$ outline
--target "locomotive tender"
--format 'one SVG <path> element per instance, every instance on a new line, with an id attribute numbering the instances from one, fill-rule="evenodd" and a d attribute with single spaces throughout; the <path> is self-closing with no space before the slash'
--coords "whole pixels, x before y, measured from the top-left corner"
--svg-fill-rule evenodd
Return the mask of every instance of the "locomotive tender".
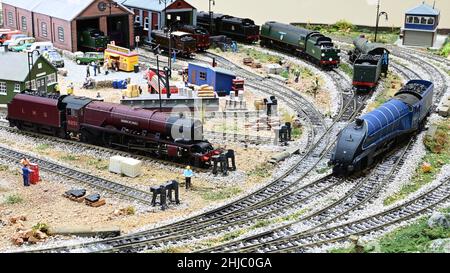
<path id="1" fill-rule="evenodd" d="M 331 68 L 338 67 L 340 63 L 340 49 L 336 48 L 330 38 L 323 35 L 318 32 L 301 28 L 286 24 L 271 21 L 265 23 L 261 28 L 260 40 L 261 46 L 263 46 L 289 52 L 299 56 L 310 60 L 323 68 Z"/>
<path id="2" fill-rule="evenodd" d="M 427 118 L 432 111 L 434 86 L 432 82 L 421 80 L 411 80 L 390 100 L 375 110 L 362 116 L 342 130 L 338 138 L 337 144 L 333 152 L 329 163 L 333 168 L 333 173 L 337 175 L 347 175 L 360 172 L 373 164 L 381 155 L 395 147 L 402 140 L 423 129 Z"/>
<path id="3" fill-rule="evenodd" d="M 16 127 L 21 130 L 36 132 L 56 136 L 62 138 L 75 138 L 82 142 L 113 148 L 147 153 L 177 161 L 187 162 L 195 166 L 204 167 L 210 165 L 211 157 L 220 153 L 207 141 L 203 140 L 203 126 L 200 121 L 188 118 L 183 118 L 152 110 L 138 109 L 122 105 L 98 101 L 88 98 L 63 95 L 57 98 L 51 97 L 41 97 L 22 93 L 16 95 L 8 105 L 8 119 L 11 127 Z"/>
<path id="4" fill-rule="evenodd" d="M 260 28 L 253 20 L 246 18 L 239 18 L 227 15 L 213 13 L 212 18 L 208 12 L 199 12 L 197 15 L 197 24 L 202 27 L 209 30 L 212 25 L 211 35 L 224 35 L 230 38 L 240 41 L 248 43 L 253 43 L 259 41 L 259 36 Z"/>
<path id="5" fill-rule="evenodd" d="M 353 43 L 356 49 L 349 52 L 350 57 L 350 61 L 354 63 L 353 85 L 357 90 L 368 89 L 373 89 L 377 84 L 382 74 L 387 75 L 389 63 L 389 56 L 390 52 L 380 43 L 371 43 L 363 36 L 354 39 Z"/>
<path id="6" fill-rule="evenodd" d="M 202 27 L 191 25 L 181 24 L 176 26 L 176 30 L 184 32 L 189 33 L 195 38 L 196 42 L 197 50 L 200 51 L 204 51 L 208 49 L 209 49 L 211 43 L 210 42 L 210 36 L 208 31 Z"/>
<path id="7" fill-rule="evenodd" d="M 177 55 L 181 55 L 187 57 L 191 57 L 191 55 L 195 53 L 197 48 L 197 43 L 195 38 L 191 34 L 184 32 L 178 31 L 170 33 L 170 43 L 171 51 L 176 53 Z M 156 30 L 151 33 L 153 40 L 151 43 L 151 46 L 155 47 L 159 45 L 160 48 L 168 52 L 169 48 L 169 34 L 161 30 Z"/>

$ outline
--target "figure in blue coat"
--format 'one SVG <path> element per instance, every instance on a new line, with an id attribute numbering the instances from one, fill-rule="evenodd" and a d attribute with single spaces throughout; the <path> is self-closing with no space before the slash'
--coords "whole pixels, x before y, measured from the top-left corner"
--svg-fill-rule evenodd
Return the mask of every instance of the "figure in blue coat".
<path id="1" fill-rule="evenodd" d="M 183 173 L 184 177 L 185 177 L 186 185 L 186 189 L 189 189 L 191 186 L 191 179 L 193 175 L 193 171 L 192 171 L 190 166 L 187 166 Z"/>
<path id="2" fill-rule="evenodd" d="M 28 165 L 24 165 L 22 168 L 22 172 L 23 178 L 24 186 L 30 186 L 29 177 L 30 173 L 34 172 L 32 170 L 28 168 Z"/>

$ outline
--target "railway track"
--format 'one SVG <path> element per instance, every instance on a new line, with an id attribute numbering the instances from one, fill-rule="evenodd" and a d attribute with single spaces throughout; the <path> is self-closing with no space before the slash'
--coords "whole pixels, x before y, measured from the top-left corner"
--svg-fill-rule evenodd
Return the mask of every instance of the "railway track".
<path id="1" fill-rule="evenodd" d="M 412 141 L 407 144 L 405 148 L 386 159 L 363 177 L 352 177 L 346 182 L 354 185 L 345 196 L 325 207 L 286 225 L 255 235 L 209 249 L 199 251 L 204 252 L 236 252 L 249 251 L 256 252 L 261 248 L 276 242 L 282 238 L 300 233 L 297 228 L 301 226 L 301 233 L 306 233 L 311 232 L 334 222 L 365 205 L 372 200 L 398 171 L 405 162 L 405 158 L 412 147 Z"/>
<path id="2" fill-rule="evenodd" d="M 262 144 L 273 144 L 275 139 L 275 135 L 272 137 L 254 135 L 246 134 L 231 133 L 221 132 L 207 131 L 205 132 L 204 133 L 205 137 L 211 141 L 215 140 L 218 141 L 224 141 L 239 142 L 249 144 L 261 145 Z"/>
<path id="3" fill-rule="evenodd" d="M 394 207 L 386 211 L 355 221 L 332 227 L 318 231 L 287 238 L 282 243 L 281 241 L 276 244 L 272 244 L 263 250 L 266 252 L 295 252 L 304 251 L 309 248 L 314 248 L 322 245 L 345 241 L 352 235 L 362 236 L 372 232 L 380 231 L 395 224 L 416 218 L 425 214 L 430 214 L 433 209 L 446 202 L 450 199 L 450 179 L 446 179 L 444 182 L 428 191 L 409 201 L 404 204 Z"/>
<path id="4" fill-rule="evenodd" d="M 244 210 L 248 212 L 257 207 L 263 208 L 265 206 L 269 205 L 272 200 L 279 198 L 288 187 L 297 183 L 300 179 L 308 174 L 307 167 L 318 163 L 317 158 L 323 158 L 330 147 L 328 141 L 322 140 L 329 140 L 334 124 L 326 129 L 322 121 L 320 121 L 321 115 L 316 118 L 317 113 L 307 101 L 297 97 L 293 97 L 292 90 L 272 82 L 266 82 L 264 86 L 258 86 L 265 91 L 270 89 L 279 88 L 289 96 L 296 100 L 295 103 L 301 102 L 304 109 L 306 105 L 312 115 L 307 115 L 310 119 L 313 115 L 312 123 L 316 122 L 316 130 L 308 135 L 312 143 L 318 127 L 322 126 L 323 133 L 318 138 L 314 145 L 309 149 L 295 165 L 267 186 L 248 196 L 240 199 L 232 203 L 209 212 L 160 228 L 114 239 L 106 241 L 102 241 L 84 245 L 43 250 L 40 251 L 59 252 L 82 251 L 94 252 L 113 251 L 135 251 L 149 248 L 155 246 L 163 245 L 164 243 L 174 239 L 178 241 L 183 238 L 192 238 L 193 230 L 198 230 L 199 224 L 208 225 L 213 221 L 217 223 L 226 218 L 231 219 L 235 219 L 231 222 L 245 221 L 245 217 L 241 219 L 234 217 Z M 250 74 L 254 79 L 259 77 L 250 72 L 244 72 Z M 315 185 L 320 181 L 316 181 L 316 183 L 312 183 L 309 187 Z M 197 232 L 197 236 L 203 236 L 205 235 Z M 300 108 L 297 104 L 292 106 Z M 293 101 L 287 101 L 292 105 Z M 180 227 L 183 231 L 180 235 Z M 223 227 L 231 223 L 226 223 Z M 188 225 L 192 228 L 187 229 Z"/>
<path id="5" fill-rule="evenodd" d="M 0 144 L 0 153 L 2 160 L 16 164 L 18 164 L 21 158 L 27 157 L 32 162 L 38 164 L 41 170 L 75 181 L 79 183 L 86 184 L 92 187 L 109 192 L 120 195 L 131 200 L 136 201 L 145 205 L 151 205 L 152 196 L 150 193 L 114 182 L 106 180 L 96 176 L 91 175 L 87 173 L 76 170 L 76 169 L 58 164 L 51 161 L 40 158 L 5 147 Z"/>

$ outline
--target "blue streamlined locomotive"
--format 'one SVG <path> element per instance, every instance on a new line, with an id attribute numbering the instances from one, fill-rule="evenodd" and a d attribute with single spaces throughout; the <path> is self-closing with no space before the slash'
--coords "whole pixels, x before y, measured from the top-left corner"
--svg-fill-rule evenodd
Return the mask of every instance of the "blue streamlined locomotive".
<path id="1" fill-rule="evenodd" d="M 343 129 L 338 138 L 338 141 L 329 163 L 333 168 L 333 173 L 337 175 L 347 175 L 359 172 L 372 165 L 378 157 L 395 146 L 401 139 L 421 130 L 424 126 L 427 116 L 431 113 L 433 102 L 433 92 L 434 86 L 432 82 L 421 80 L 412 80 L 407 83 L 392 99 L 375 110 L 363 116 Z"/>

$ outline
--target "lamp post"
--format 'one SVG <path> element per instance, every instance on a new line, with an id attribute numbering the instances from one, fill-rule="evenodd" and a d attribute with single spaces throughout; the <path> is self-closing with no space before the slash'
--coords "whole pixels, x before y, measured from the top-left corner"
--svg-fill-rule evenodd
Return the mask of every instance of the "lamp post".
<path id="1" fill-rule="evenodd" d="M 209 23 L 210 28 L 209 30 L 212 36 L 213 31 L 212 27 L 213 23 L 213 18 L 212 5 L 215 6 L 215 0 L 209 0 L 209 11 L 210 21 L 210 25 Z"/>
<path id="2" fill-rule="evenodd" d="M 29 88 L 31 92 L 32 90 L 32 82 L 31 71 L 34 65 L 34 53 L 37 52 L 39 57 L 40 53 L 36 48 L 35 50 L 27 52 L 28 56 L 28 68 L 29 72 L 28 76 L 29 82 Z"/>
<path id="3" fill-rule="evenodd" d="M 377 41 L 378 30 L 380 17 L 383 15 L 385 16 L 385 19 L 387 22 L 388 18 L 388 14 L 385 12 L 384 11 L 380 12 L 380 0 L 378 0 L 377 5 L 377 15 L 376 22 L 375 35 L 374 42 L 378 42 Z"/>

